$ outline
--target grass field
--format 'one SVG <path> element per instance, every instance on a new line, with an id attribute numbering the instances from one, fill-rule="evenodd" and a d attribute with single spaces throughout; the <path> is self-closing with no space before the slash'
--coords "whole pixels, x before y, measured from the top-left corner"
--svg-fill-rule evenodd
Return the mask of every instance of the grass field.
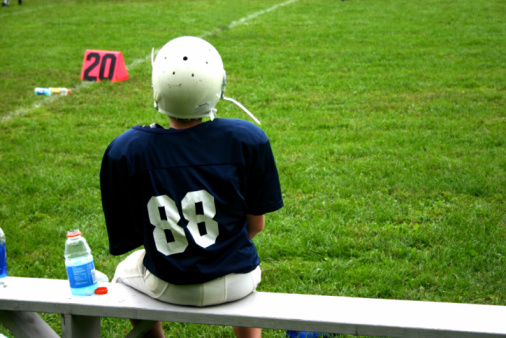
<path id="1" fill-rule="evenodd" d="M 506 3 L 501 0 L 436 0 L 416 1 L 394 0 L 234 0 L 56 1 L 26 0 L 19 7 L 16 0 L 0 11 L 0 224 L 7 236 L 8 272 L 11 276 L 66 278 L 63 255 L 66 229 L 80 228 L 93 250 L 96 268 L 111 276 L 122 257 L 110 256 L 101 206 L 98 174 L 104 149 L 116 136 L 135 125 L 155 122 L 168 127 L 167 118 L 152 109 L 150 52 L 176 36 L 189 35 L 204 37 L 220 51 L 227 71 L 227 95 L 240 101 L 260 119 L 275 152 L 286 207 L 268 216 L 266 230 L 255 239 L 262 260 L 263 276 L 260 291 L 506 305 L 506 70 Z M 85 49 L 122 51 L 130 78 L 123 82 L 81 83 L 80 77 Z M 167 337 L 232 337 L 231 328 L 166 323 Z M 130 327 L 126 320 L 103 319 L 103 337 L 120 337 Z M 73 90 L 68 97 L 48 98 L 34 95 L 34 87 L 67 87 Z M 240 109 L 225 101 L 218 105 L 218 116 L 250 119 Z M 57 331 L 61 320 L 55 315 L 44 315 Z M 264 330 L 265 337 L 284 337 L 283 331 Z"/>

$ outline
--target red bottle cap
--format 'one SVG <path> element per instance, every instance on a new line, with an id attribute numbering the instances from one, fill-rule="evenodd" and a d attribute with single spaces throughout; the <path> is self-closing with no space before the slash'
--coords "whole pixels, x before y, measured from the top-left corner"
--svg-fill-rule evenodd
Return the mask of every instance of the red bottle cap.
<path id="1" fill-rule="evenodd" d="M 75 229 L 67 232 L 67 237 L 70 238 L 76 237 L 81 235 L 81 233 L 79 229 Z"/>
<path id="2" fill-rule="evenodd" d="M 99 288 L 95 289 L 94 293 L 97 294 L 107 294 L 108 290 L 107 287 L 97 287 Z"/>

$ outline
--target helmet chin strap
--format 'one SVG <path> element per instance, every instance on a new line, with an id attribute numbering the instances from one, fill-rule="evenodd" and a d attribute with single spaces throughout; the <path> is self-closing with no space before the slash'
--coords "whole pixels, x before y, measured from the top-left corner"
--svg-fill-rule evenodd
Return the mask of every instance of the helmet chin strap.
<path id="1" fill-rule="evenodd" d="M 214 108 L 210 110 L 209 113 L 209 117 L 211 121 L 213 121 L 216 115 L 217 111 L 218 110 Z"/>
<path id="2" fill-rule="evenodd" d="M 222 94 L 222 99 L 229 101 L 235 104 L 239 107 L 251 117 L 256 123 L 260 125 L 261 124 L 259 120 L 245 107 L 239 102 L 232 98 L 226 97 L 223 95 Z"/>

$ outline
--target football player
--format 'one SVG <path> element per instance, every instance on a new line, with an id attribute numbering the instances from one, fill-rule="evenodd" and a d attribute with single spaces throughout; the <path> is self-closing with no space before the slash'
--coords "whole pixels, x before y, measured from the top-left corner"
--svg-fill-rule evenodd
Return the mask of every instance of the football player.
<path id="1" fill-rule="evenodd" d="M 103 209 L 105 217 L 111 254 L 120 255 L 137 249 L 118 265 L 113 281 L 123 283 L 161 301 L 182 305 L 205 306 L 239 300 L 254 291 L 261 279 L 260 260 L 252 240 L 264 227 L 264 214 L 280 209 L 283 205 L 278 174 L 269 140 L 263 131 L 254 124 L 244 120 L 215 118 L 217 103 L 223 98 L 236 103 L 254 118 L 247 110 L 235 100 L 225 97 L 225 72 L 221 57 L 215 48 L 203 39 L 185 36 L 169 41 L 152 60 L 152 83 L 155 109 L 169 117 L 171 128 L 165 129 L 157 124 L 134 127 L 117 137 L 108 147 L 103 158 L 100 176 Z M 261 334 L 260 329 L 233 327 L 237 337 L 255 337 Z M 150 333 L 163 337 L 162 324 L 157 322 Z"/>
<path id="2" fill-rule="evenodd" d="M 4 0 L 2 3 L 2 7 L 4 7 L 9 6 L 10 2 L 9 0 Z M 22 4 L 22 0 L 18 0 L 18 4 L 20 5 Z"/>

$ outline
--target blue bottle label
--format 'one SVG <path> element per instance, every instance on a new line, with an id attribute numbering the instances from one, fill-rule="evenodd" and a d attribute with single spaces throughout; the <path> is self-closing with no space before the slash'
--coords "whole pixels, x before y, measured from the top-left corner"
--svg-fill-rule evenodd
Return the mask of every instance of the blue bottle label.
<path id="1" fill-rule="evenodd" d="M 67 273 L 71 288 L 78 288 L 87 287 L 97 283 L 95 272 L 94 262 L 92 261 L 83 265 L 71 266 L 67 266 Z"/>
<path id="2" fill-rule="evenodd" d="M 7 275 L 7 271 L 6 252 L 6 247 L 4 243 L 3 243 L 1 244 L 0 245 L 0 278 L 8 276 Z"/>

